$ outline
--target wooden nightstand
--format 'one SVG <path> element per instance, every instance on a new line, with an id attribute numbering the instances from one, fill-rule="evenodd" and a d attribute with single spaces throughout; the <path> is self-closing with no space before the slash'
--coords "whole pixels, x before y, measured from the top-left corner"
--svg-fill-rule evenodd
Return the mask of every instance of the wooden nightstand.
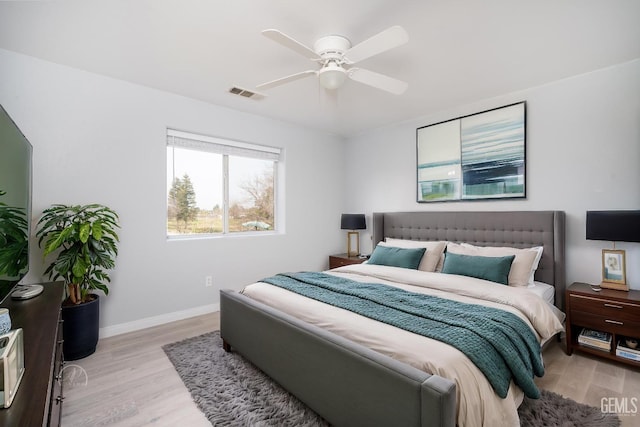
<path id="1" fill-rule="evenodd" d="M 575 350 L 618 361 L 635 366 L 640 367 L 640 362 L 626 358 L 616 356 L 616 348 L 619 340 L 626 338 L 640 339 L 640 291 L 632 290 L 628 292 L 605 289 L 594 291 L 589 284 L 581 283 L 573 283 L 566 291 L 566 335 L 567 351 L 569 355 Z M 609 333 L 613 336 L 611 350 L 609 351 L 595 349 L 582 345 L 578 341 L 578 337 L 583 327 Z"/>
<path id="2" fill-rule="evenodd" d="M 365 261 L 365 258 L 361 258 L 357 256 L 352 256 L 350 257 L 345 253 L 339 254 L 329 256 L 329 268 L 332 269 L 343 266 L 348 265 L 355 264 L 359 264 Z"/>

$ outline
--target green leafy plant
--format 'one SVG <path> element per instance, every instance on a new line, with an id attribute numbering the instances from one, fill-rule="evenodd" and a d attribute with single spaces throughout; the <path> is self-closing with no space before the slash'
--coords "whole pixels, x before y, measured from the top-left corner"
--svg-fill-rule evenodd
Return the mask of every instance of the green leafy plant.
<path id="1" fill-rule="evenodd" d="M 0 253 L 0 276 L 15 277 L 19 277 L 26 267 L 28 262 L 28 224 L 25 209 L 7 206 L 5 203 L 0 202 L 0 246 L 4 249 Z M 0 189 L 0 196 L 7 194 Z"/>
<path id="2" fill-rule="evenodd" d="M 111 281 L 108 271 L 114 268 L 119 239 L 116 230 L 119 226 L 117 213 L 105 206 L 97 204 L 68 206 L 57 204 L 43 211 L 43 215 L 39 221 L 36 235 L 40 247 L 44 249 L 44 258 L 56 252 L 56 257 L 44 272 L 52 279 L 62 278 L 67 285 L 68 299 L 73 305 L 91 300 L 90 291 L 98 289 L 108 294 L 109 290 L 107 284 Z"/>

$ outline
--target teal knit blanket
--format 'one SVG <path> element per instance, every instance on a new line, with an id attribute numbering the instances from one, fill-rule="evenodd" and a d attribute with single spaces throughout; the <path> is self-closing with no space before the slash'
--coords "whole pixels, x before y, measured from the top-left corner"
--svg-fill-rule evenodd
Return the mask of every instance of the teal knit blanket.
<path id="1" fill-rule="evenodd" d="M 377 283 L 364 283 L 318 272 L 282 273 L 262 281 L 367 317 L 452 345 L 466 355 L 483 373 L 497 394 L 502 398 L 506 397 L 511 379 L 531 398 L 540 398 L 540 393 L 533 380 L 534 375 L 541 377 L 544 373 L 540 346 L 535 335 L 528 325 L 515 315 L 506 311 L 474 304 L 469 304 L 412 292 Z"/>

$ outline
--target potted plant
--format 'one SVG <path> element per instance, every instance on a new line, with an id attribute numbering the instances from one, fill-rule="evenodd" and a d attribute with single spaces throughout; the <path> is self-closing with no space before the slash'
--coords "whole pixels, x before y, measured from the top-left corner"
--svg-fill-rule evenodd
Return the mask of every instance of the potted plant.
<path id="1" fill-rule="evenodd" d="M 76 360 L 87 356 L 95 352 L 98 340 L 99 324 L 99 295 L 93 292 L 100 289 L 106 296 L 109 291 L 107 284 L 110 280 L 108 271 L 114 268 L 119 239 L 116 230 L 119 226 L 117 214 L 108 207 L 97 204 L 71 206 L 57 204 L 43 211 L 43 215 L 39 221 L 36 234 L 39 246 L 44 249 L 43 255 L 45 259 L 50 255 L 56 256 L 44 272 L 51 280 L 62 279 L 66 285 L 67 296 L 62 304 L 63 332 L 64 336 L 63 351 L 66 360 Z"/>
<path id="2" fill-rule="evenodd" d="M 24 209 L 8 206 L 4 203 L 0 202 L 0 245 L 3 249 L 0 253 L 0 277 L 7 277 L 11 278 L 18 277 L 23 273 L 28 263 L 28 237 L 26 231 L 28 228 L 27 216 Z M 0 196 L 7 194 L 0 189 Z"/>

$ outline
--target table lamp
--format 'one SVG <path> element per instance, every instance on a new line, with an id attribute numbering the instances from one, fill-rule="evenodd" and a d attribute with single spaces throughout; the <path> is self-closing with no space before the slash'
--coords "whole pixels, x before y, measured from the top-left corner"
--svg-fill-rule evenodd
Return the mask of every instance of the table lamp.
<path id="1" fill-rule="evenodd" d="M 361 230 L 366 229 L 365 214 L 342 214 L 341 219 L 341 229 L 346 230 L 352 230 L 347 233 L 347 256 L 358 256 L 360 252 L 359 243 L 359 234 L 356 230 Z M 352 240 L 355 239 L 355 252 L 352 248 Z"/>
<path id="2" fill-rule="evenodd" d="M 602 249 L 602 282 L 599 287 L 628 291 L 629 287 L 626 280 L 625 250 L 615 250 L 615 242 L 640 242 L 640 210 L 618 210 L 614 211 L 586 211 L 586 240 L 607 240 L 613 242 L 613 249 Z"/>

